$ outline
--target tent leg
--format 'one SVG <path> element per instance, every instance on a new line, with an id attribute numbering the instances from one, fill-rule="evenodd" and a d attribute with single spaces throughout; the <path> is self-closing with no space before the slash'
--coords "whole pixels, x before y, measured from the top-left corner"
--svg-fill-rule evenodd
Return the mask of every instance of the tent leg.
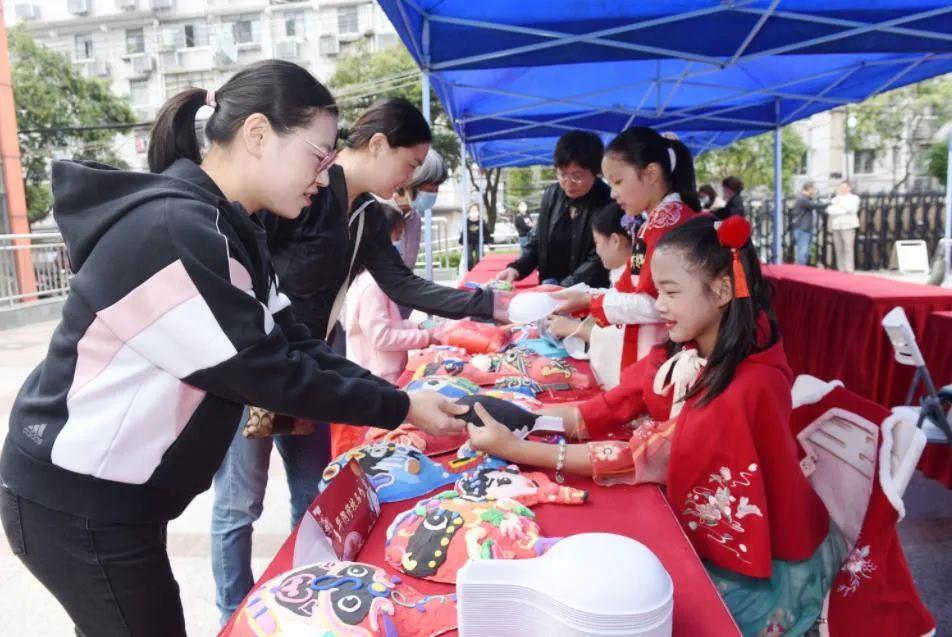
<path id="1" fill-rule="evenodd" d="M 460 140 L 461 150 L 460 156 L 461 178 L 461 185 L 462 189 L 461 200 L 462 209 L 460 222 L 462 241 L 461 271 L 464 275 L 468 270 L 468 241 L 467 222 L 468 216 L 470 187 L 469 178 L 469 172 L 466 166 L 467 158 L 466 146 L 462 139 Z"/>
<path id="2" fill-rule="evenodd" d="M 423 229 L 423 238 L 425 253 L 425 278 L 430 281 L 434 279 L 433 268 L 433 247 L 432 224 L 433 218 L 432 209 L 427 209 L 424 214 Z M 425 69 L 422 73 L 421 83 L 422 85 L 422 112 L 428 123 L 431 119 L 430 98 L 430 75 Z"/>
<path id="3" fill-rule="evenodd" d="M 774 208 L 773 231 L 773 262 L 778 264 L 783 262 L 782 252 L 783 195 L 782 154 L 782 129 L 778 126 L 774 131 Z"/>
<path id="4" fill-rule="evenodd" d="M 943 286 L 952 286 L 952 132 L 950 132 L 948 143 L 946 187 L 946 214 L 944 240 L 944 249 L 945 253 L 944 264 L 944 273 Z"/>

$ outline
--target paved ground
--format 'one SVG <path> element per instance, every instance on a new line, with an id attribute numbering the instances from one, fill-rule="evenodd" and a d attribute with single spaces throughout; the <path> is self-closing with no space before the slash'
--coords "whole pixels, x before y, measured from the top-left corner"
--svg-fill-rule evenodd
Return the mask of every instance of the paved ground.
<path id="1" fill-rule="evenodd" d="M 196 498 L 181 517 L 170 523 L 168 540 L 173 570 L 181 588 L 189 636 L 200 637 L 215 635 L 218 628 L 214 599 L 214 585 L 210 567 L 209 534 L 212 494 L 207 492 Z M 3 625 L 1 635 L 29 635 L 33 637 L 64 637 L 72 634 L 72 623 L 58 604 L 11 553 L 5 537 L 0 533 L 0 587 L 0 615 Z M 0 438 L 5 437 L 8 424 L 8 416 L 18 389 L 31 370 L 44 356 L 55 323 L 50 322 L 0 332 Z M 289 531 L 289 516 L 288 493 L 279 456 L 275 453 L 272 459 L 270 480 L 263 515 L 256 526 L 253 565 L 256 575 L 260 574 L 281 545 Z"/>
<path id="2" fill-rule="evenodd" d="M 917 476 L 906 495 L 907 517 L 899 526 L 908 560 L 927 604 L 939 621 L 938 635 L 952 634 L 952 539 L 952 492 Z M 194 637 L 214 635 L 217 629 L 217 613 L 214 606 L 214 592 L 209 553 L 209 531 L 211 496 L 210 491 L 197 498 L 180 518 L 169 524 L 169 547 L 173 569 L 181 587 L 189 635 Z M 3 625 L 2 635 L 30 635 L 34 637 L 60 637 L 72 634 L 71 623 L 61 608 L 12 555 L 4 538 L 0 543 L 0 615 Z M 47 322 L 28 327 L 0 332 L 0 438 L 5 437 L 9 412 L 18 389 L 31 370 L 44 356 L 55 323 Z M 272 455 L 271 476 L 263 516 L 256 526 L 253 566 L 259 575 L 288 533 L 289 512 L 287 490 L 279 457 Z"/>

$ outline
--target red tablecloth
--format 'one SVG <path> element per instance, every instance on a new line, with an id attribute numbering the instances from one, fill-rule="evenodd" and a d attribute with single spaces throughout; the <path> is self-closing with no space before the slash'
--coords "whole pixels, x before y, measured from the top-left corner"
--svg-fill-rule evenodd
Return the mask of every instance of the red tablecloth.
<path id="1" fill-rule="evenodd" d="M 657 554 L 674 581 L 674 635 L 686 637 L 728 637 L 740 634 L 702 564 L 684 534 L 660 489 L 652 485 L 600 487 L 586 478 L 570 477 L 566 483 L 590 490 L 589 502 L 582 506 L 542 505 L 534 508 L 545 536 L 556 537 L 588 532 L 606 532 L 622 534 L 640 541 Z M 411 501 L 383 504 L 381 515 L 358 559 L 365 562 L 384 567 L 392 573 L 396 573 L 384 560 L 386 530 L 396 516 L 415 504 Z M 295 535 L 291 534 L 260 579 L 260 583 L 291 568 Z M 406 581 L 425 594 L 447 594 L 455 591 L 455 586 L 404 576 Z M 255 637 L 246 629 L 230 624 L 220 633 L 220 637 Z M 633 583 L 638 574 L 632 573 Z"/>
<path id="2" fill-rule="evenodd" d="M 920 342 L 920 347 L 926 360 L 928 368 L 937 387 L 952 384 L 952 312 L 935 312 L 930 315 L 927 321 L 925 332 Z M 938 481 L 952 490 L 952 446 L 933 442 L 926 447 L 918 466 L 925 476 Z"/>
<path id="3" fill-rule="evenodd" d="M 483 284 L 487 283 L 491 280 L 510 263 L 516 259 L 518 255 L 514 253 L 488 253 L 481 259 L 479 263 L 466 274 L 464 278 L 464 282 Z M 526 288 L 538 285 L 538 272 L 536 270 L 528 276 L 515 284 L 516 288 Z"/>
<path id="4" fill-rule="evenodd" d="M 893 350 L 881 325 L 882 318 L 897 305 L 904 308 L 919 343 L 923 343 L 927 321 L 932 312 L 952 310 L 952 290 L 890 280 L 875 276 L 851 274 L 796 265 L 781 265 L 764 267 L 765 275 L 774 285 L 774 305 L 783 335 L 785 349 L 791 366 L 796 374 L 809 374 L 825 380 L 841 379 L 849 389 L 888 407 L 902 404 L 912 378 L 913 369 L 895 363 Z M 940 347 L 949 358 L 950 340 Z"/>

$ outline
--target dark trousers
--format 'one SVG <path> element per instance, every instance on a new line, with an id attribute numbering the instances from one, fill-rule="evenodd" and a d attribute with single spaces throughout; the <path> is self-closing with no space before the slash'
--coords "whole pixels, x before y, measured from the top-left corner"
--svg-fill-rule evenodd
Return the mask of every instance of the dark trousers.
<path id="1" fill-rule="evenodd" d="M 0 519 L 12 551 L 63 606 L 74 623 L 79 637 L 145 636 L 177 637 L 186 635 L 178 584 L 174 579 L 166 549 L 166 523 L 121 524 L 96 521 L 52 510 L 18 496 L 5 487 L 0 485 Z"/>
<path id="2" fill-rule="evenodd" d="M 480 262 L 478 239 L 475 244 L 471 242 L 468 244 L 467 261 L 467 270 L 471 269 Z"/>

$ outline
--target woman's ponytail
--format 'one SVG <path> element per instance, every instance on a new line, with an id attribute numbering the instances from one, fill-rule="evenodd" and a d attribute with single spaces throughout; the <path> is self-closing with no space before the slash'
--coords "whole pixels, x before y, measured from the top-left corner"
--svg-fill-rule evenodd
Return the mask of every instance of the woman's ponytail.
<path id="1" fill-rule="evenodd" d="M 201 151 L 195 128 L 196 113 L 205 104 L 207 91 L 199 88 L 188 88 L 169 99 L 161 108 L 151 129 L 148 156 L 149 170 L 154 173 L 162 172 L 178 159 L 187 158 L 197 163 L 201 163 Z"/>

